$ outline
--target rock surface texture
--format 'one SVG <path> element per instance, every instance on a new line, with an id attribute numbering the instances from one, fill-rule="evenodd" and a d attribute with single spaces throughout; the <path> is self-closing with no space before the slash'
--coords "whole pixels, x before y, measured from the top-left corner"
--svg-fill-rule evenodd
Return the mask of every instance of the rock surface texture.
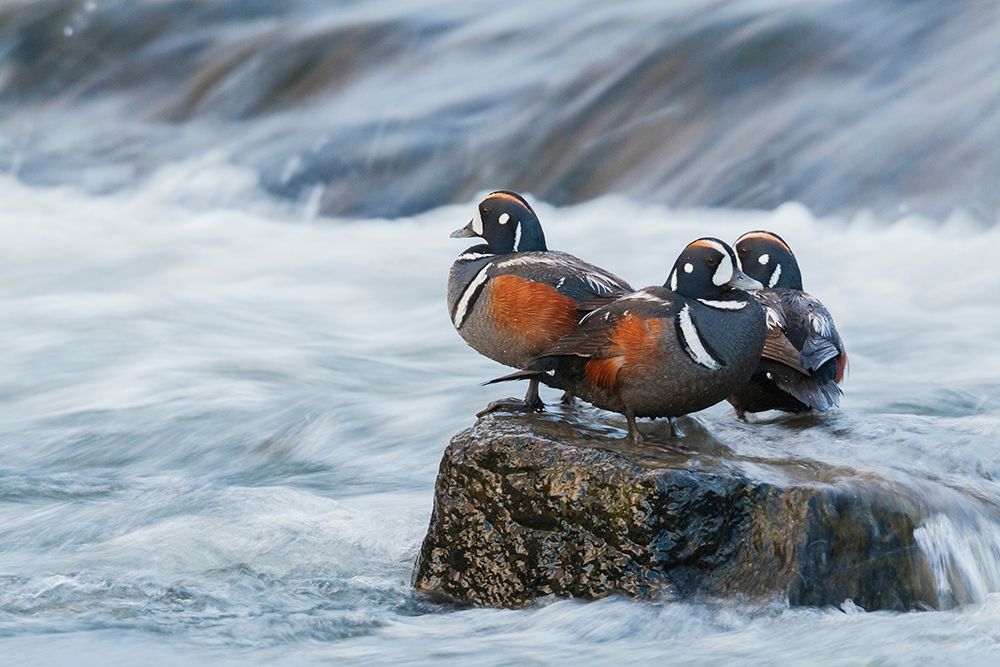
<path id="1" fill-rule="evenodd" d="M 634 597 L 738 596 L 747 599 L 786 598 L 791 605 L 831 605 L 849 599 L 868 610 L 938 607 L 933 574 L 913 535 L 922 515 L 919 505 L 888 481 L 807 461 L 768 461 L 743 458 L 698 433 L 664 445 L 629 446 L 609 433 L 584 429 L 553 416 L 506 416 L 487 417 L 454 437 L 444 454 L 437 480 L 433 513 L 412 578 L 415 589 L 442 599 L 481 605 L 519 607 L 545 595 L 590 599 L 616 593 Z"/>

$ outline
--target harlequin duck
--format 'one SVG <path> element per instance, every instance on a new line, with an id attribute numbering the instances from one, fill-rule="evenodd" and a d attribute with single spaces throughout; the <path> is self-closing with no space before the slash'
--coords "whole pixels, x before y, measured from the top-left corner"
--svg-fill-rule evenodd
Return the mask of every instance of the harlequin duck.
<path id="1" fill-rule="evenodd" d="M 716 238 L 701 238 L 689 244 L 679 255 L 664 287 L 648 287 L 627 295 L 584 316 L 578 327 L 541 353 L 532 370 L 497 379 L 525 379 L 533 371 L 541 382 L 567 391 L 599 407 L 626 415 L 631 440 L 643 440 L 635 421 L 636 417 L 676 417 L 708 407 L 725 399 L 748 380 L 757 365 L 764 345 L 765 312 L 746 289 L 760 289 L 762 285 L 739 271 L 733 249 Z"/>
<path id="2" fill-rule="evenodd" d="M 760 364 L 748 383 L 727 399 L 735 408 L 739 419 L 745 419 L 745 414 L 775 409 L 793 413 L 813 409 L 821 411 L 838 405 L 842 391 L 840 387 L 848 364 L 848 356 L 829 312 L 818 300 L 804 292 L 799 267 L 790 247 L 775 233 L 758 230 L 745 233 L 736 242 L 737 257 L 744 272 L 763 283 L 768 288 L 755 294 L 766 313 L 767 336 Z"/>
<path id="3" fill-rule="evenodd" d="M 454 238 L 481 237 L 486 242 L 463 251 L 451 267 L 448 284 L 448 304 L 452 323 L 465 341 L 478 352 L 505 365 L 523 369 L 545 349 L 573 329 L 584 314 L 633 290 L 628 283 L 615 275 L 566 253 L 548 250 L 541 225 L 533 209 L 521 195 L 507 191 L 495 191 L 480 202 L 470 223 L 450 235 Z M 508 399 L 493 402 L 479 414 L 497 410 L 538 412 L 544 407 L 538 395 L 538 380 L 532 378 L 524 400 Z"/>

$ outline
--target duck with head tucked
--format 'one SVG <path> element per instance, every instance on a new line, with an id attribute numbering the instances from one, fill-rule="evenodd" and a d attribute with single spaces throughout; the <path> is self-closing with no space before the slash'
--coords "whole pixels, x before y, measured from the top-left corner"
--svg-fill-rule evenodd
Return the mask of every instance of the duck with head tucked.
<path id="1" fill-rule="evenodd" d="M 848 356 L 832 317 L 822 303 L 804 291 L 798 263 L 788 244 L 774 232 L 755 230 L 742 235 L 736 242 L 737 257 L 744 272 L 763 283 L 767 287 L 755 294 L 765 310 L 767 338 L 759 365 L 748 382 L 728 398 L 741 420 L 745 415 L 772 409 L 795 413 L 810 410 L 824 411 L 838 405 L 842 393 L 841 386 L 848 364 Z"/>

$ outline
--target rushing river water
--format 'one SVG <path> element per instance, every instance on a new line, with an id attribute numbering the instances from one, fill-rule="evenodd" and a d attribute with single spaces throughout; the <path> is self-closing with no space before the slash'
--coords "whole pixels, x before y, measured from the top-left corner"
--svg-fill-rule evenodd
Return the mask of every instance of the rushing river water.
<path id="1" fill-rule="evenodd" d="M 997 203 L 1000 87 L 996 3 L 851 2 L 623 3 L 506 3 L 486 20 L 461 3 L 299 2 L 44 2 L 5 2 L 0 14 L 0 664 L 468 663 L 885 664 L 996 664 L 1000 653 L 1000 323 Z M 478 386 L 503 370 L 466 347 L 450 326 L 443 298 L 448 266 L 466 244 L 448 238 L 484 191 L 506 185 L 534 192 L 550 244 L 611 269 L 636 285 L 661 284 L 680 247 L 706 233 L 732 240 L 748 228 L 773 228 L 797 250 L 808 288 L 833 311 L 852 358 L 842 409 L 821 418 L 769 417 L 742 425 L 724 405 L 691 417 L 739 454 L 776 459 L 813 459 L 901 482 L 932 507 L 917 536 L 935 571 L 943 609 L 912 613 L 866 612 L 847 600 L 837 609 L 790 609 L 780 601 L 549 601 L 522 611 L 441 608 L 410 594 L 410 571 L 429 518 L 436 468 L 449 437 L 472 422 L 475 411 L 512 388 Z"/>
<path id="2" fill-rule="evenodd" d="M 451 434 L 472 422 L 474 411 L 508 389 L 477 386 L 500 369 L 464 346 L 450 326 L 442 295 L 447 266 L 463 244 L 446 235 L 468 217 L 471 203 L 397 220 L 307 220 L 249 187 L 253 175 L 191 168 L 185 181 L 198 184 L 178 198 L 176 169 L 130 195 L 94 196 L 71 188 L 41 189 L 0 177 L 0 197 L 5 203 L 0 254 L 0 317 L 4 363 L 0 367 L 0 651 L 45 662 L 143 661 L 217 664 L 255 659 L 419 662 L 452 658 L 478 662 L 646 660 L 658 655 L 694 665 L 731 659 L 903 663 L 939 659 L 988 662 L 1000 648 L 1000 529 L 995 513 L 1000 504 L 999 312 L 991 295 L 1000 276 L 994 257 L 1000 232 L 957 219 L 947 223 L 818 220 L 792 204 L 771 213 L 669 210 L 612 197 L 571 208 L 538 207 L 552 244 L 619 270 L 636 284 L 660 283 L 682 243 L 704 232 L 732 239 L 747 228 L 775 228 L 797 248 L 809 288 L 835 312 L 853 360 L 842 411 L 814 422 L 780 418 L 749 426 L 736 423 L 730 408 L 718 406 L 695 418 L 739 453 L 774 458 L 812 458 L 924 486 L 928 498 L 950 510 L 922 526 L 924 546 L 942 574 L 939 590 L 956 590 L 960 606 L 930 613 L 865 613 L 855 608 L 812 610 L 711 601 L 695 603 L 556 602 L 526 611 L 450 610 L 414 599 L 408 589 L 411 566 L 430 513 L 436 465 Z M 205 203 L 240 190 L 247 204 L 238 207 Z M 610 233 L 607 219 L 627 221 Z"/>

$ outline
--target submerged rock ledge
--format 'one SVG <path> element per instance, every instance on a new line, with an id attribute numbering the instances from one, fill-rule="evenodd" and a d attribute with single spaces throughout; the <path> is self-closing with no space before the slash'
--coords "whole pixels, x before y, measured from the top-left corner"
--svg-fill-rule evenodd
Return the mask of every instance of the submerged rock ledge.
<path id="1" fill-rule="evenodd" d="M 634 597 L 740 596 L 754 600 L 784 596 L 791 605 L 832 605 L 849 598 L 867 610 L 938 607 L 932 570 L 913 536 L 921 517 L 919 503 L 909 500 L 904 490 L 883 479 L 808 461 L 769 461 L 742 457 L 698 434 L 666 446 L 632 446 L 613 435 L 547 416 L 488 416 L 454 437 L 445 451 L 436 484 L 434 509 L 412 578 L 415 589 L 436 597 L 479 605 L 521 607 L 544 595 L 590 599 L 616 593 Z"/>

